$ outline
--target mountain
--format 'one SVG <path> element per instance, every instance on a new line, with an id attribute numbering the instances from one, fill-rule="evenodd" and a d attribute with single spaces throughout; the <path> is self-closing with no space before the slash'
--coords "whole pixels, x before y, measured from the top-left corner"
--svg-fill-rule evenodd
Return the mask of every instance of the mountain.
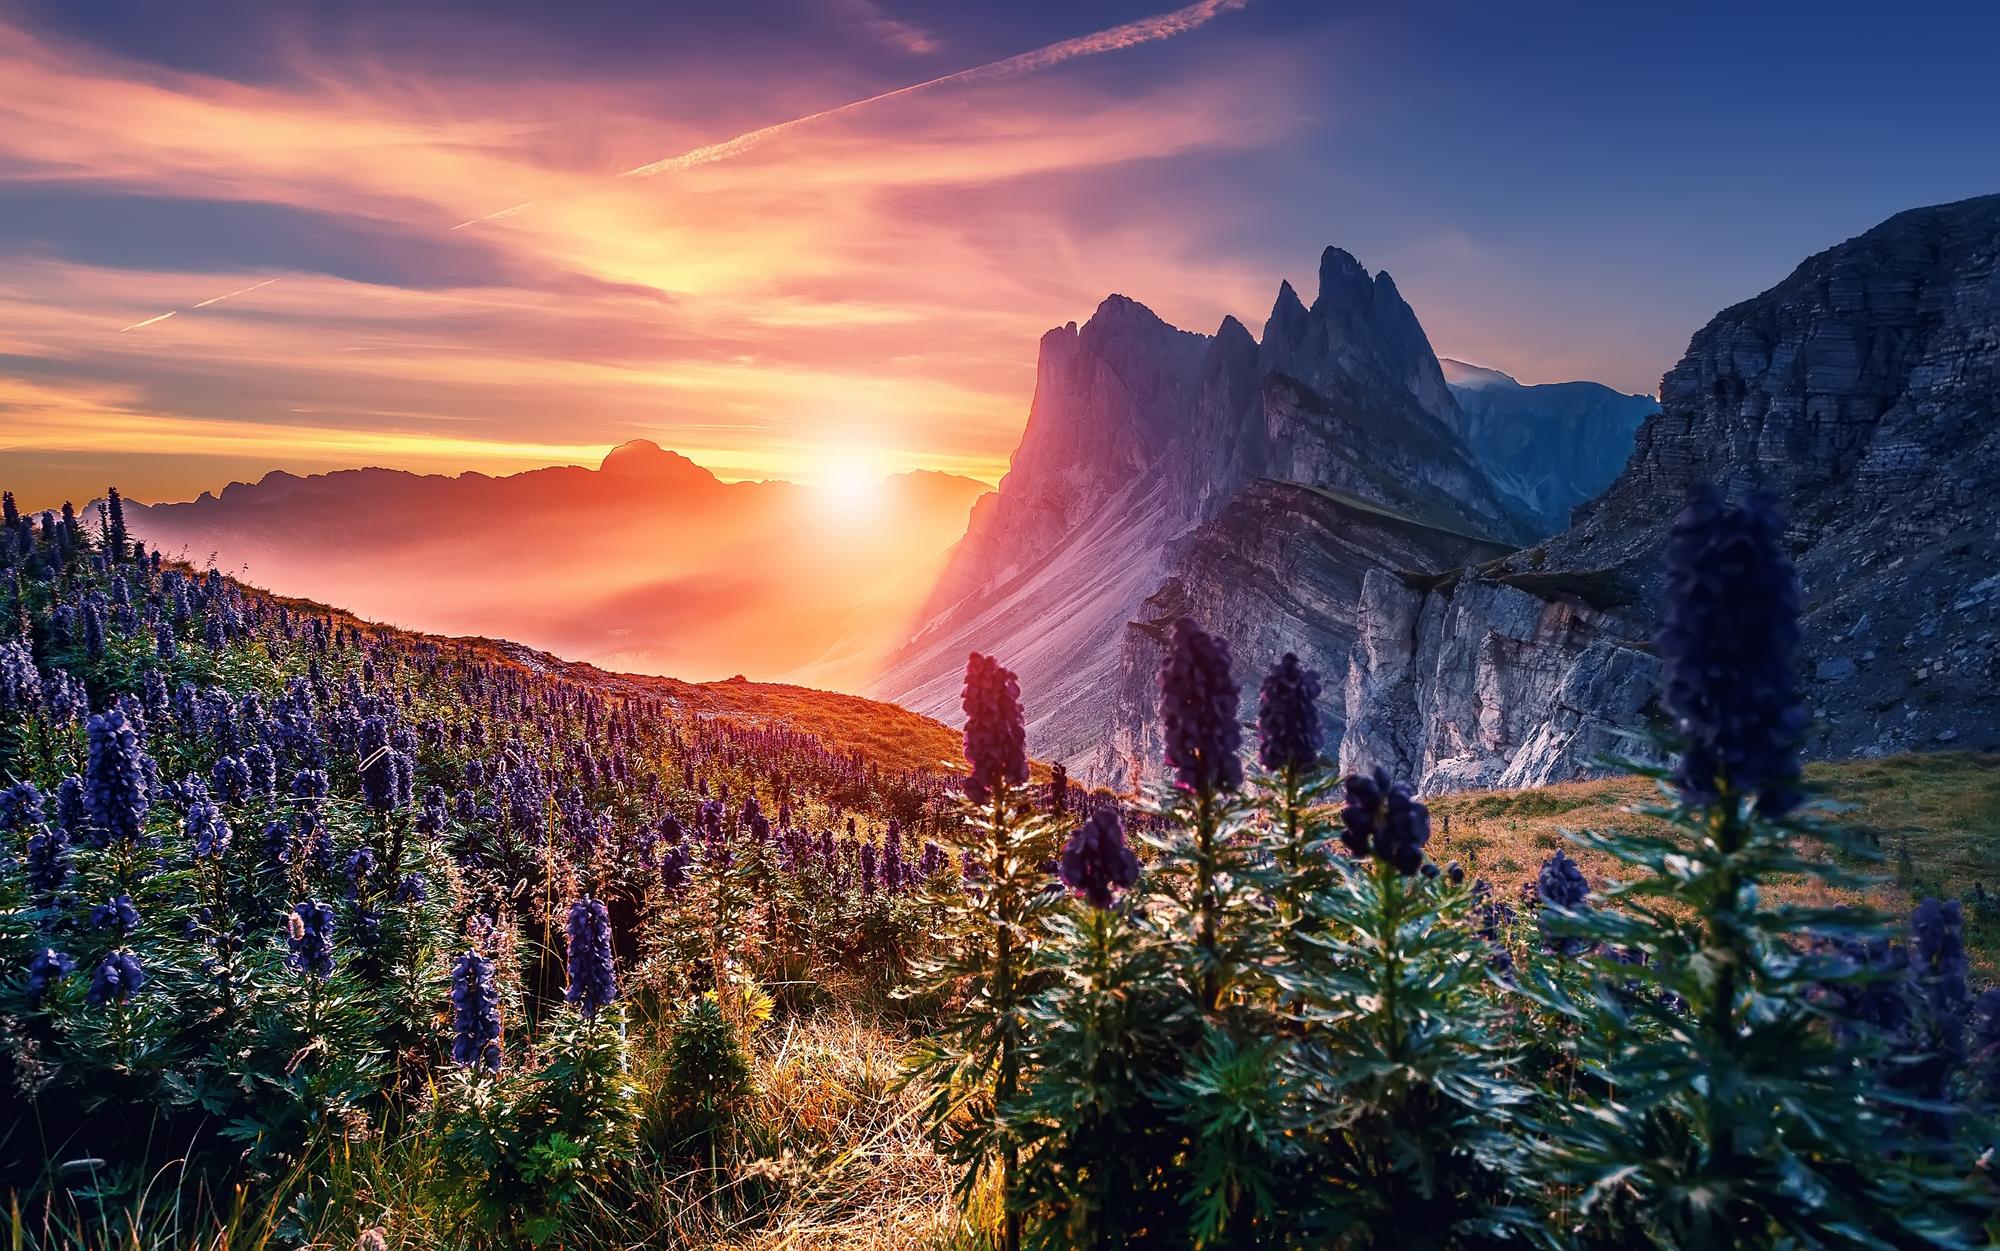
<path id="1" fill-rule="evenodd" d="M 1021 442 L 998 490 L 980 500 L 923 613 L 923 623 L 872 684 L 870 692 L 941 719 L 955 716 L 966 653 L 995 653 L 1022 677 L 1032 750 L 1096 782 L 1122 781 L 1153 766 L 1151 700 L 1131 693 L 1149 682 L 1162 623 L 1178 604 L 1239 609 L 1205 616 L 1236 645 L 1241 671 L 1252 673 L 1310 634 L 1329 665 L 1345 657 L 1353 602 L 1366 569 L 1495 556 L 1545 531 L 1497 486 L 1466 441 L 1468 425 L 1417 318 L 1386 272 L 1372 275 L 1346 251 L 1326 249 L 1310 306 L 1285 282 L 1258 337 L 1232 317 L 1207 336 L 1176 329 L 1127 296 L 1109 296 L 1087 322 L 1052 329 L 1041 340 L 1035 395 Z M 1329 730 L 1338 738 L 1344 716 L 1329 705 Z M 1297 576 L 1312 583 L 1293 596 L 1284 587 Z"/>
<path id="2" fill-rule="evenodd" d="M 563 655 L 618 668 L 710 679 L 744 673 L 851 689 L 900 641 L 983 485 L 951 474 L 913 473 L 888 478 L 864 501 L 778 481 L 724 483 L 692 460 L 637 440 L 613 449 L 598 468 L 555 467 L 502 476 L 468 473 L 451 477 L 369 468 L 302 477 L 278 471 L 187 503 L 127 507 L 134 535 L 163 552 L 218 566 L 273 591 L 341 602 L 369 617 L 431 632 L 507 636 Z"/>
<path id="3" fill-rule="evenodd" d="M 1806 746 L 1814 756 L 1873 755 L 1912 748 L 2000 746 L 2000 466 L 2000 195 L 1908 211 L 1807 260 L 1778 285 L 1712 318 L 1661 383 L 1661 410 L 1641 424 L 1629 463 L 1604 492 L 1577 509 L 1568 530 L 1500 560 L 1427 574 L 1367 573 L 1346 693 L 1345 764 L 1379 764 L 1422 778 L 1426 788 L 1529 785 L 1587 774 L 1600 750 L 1634 745 L 1630 734 L 1648 721 L 1656 664 L 1646 645 L 1659 609 L 1661 552 L 1671 520 L 1694 483 L 1713 480 L 1738 497 L 1759 484 L 1775 493 L 1786 511 L 1806 606 L 1803 653 L 1816 720 Z"/>
<path id="4" fill-rule="evenodd" d="M 1630 457 L 1639 425 L 1661 407 L 1654 397 L 1621 393 L 1599 383 L 1584 381 L 1524 385 L 1503 372 L 1441 357 L 1442 370 L 1466 422 L 1465 438 L 1502 490 L 1550 531 L 1566 526 L 1572 509 L 1610 485 Z"/>

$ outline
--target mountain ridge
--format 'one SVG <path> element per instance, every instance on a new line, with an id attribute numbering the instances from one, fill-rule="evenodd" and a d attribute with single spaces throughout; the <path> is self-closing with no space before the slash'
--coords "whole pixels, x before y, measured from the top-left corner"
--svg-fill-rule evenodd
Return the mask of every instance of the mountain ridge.
<path id="1" fill-rule="evenodd" d="M 154 547 L 215 563 L 271 590 L 345 602 L 373 618 L 443 634 L 503 634 L 566 656 L 626 669 L 716 678 L 743 671 L 768 680 L 798 675 L 850 690 L 906 632 L 923 589 L 909 587 L 907 574 L 951 547 L 984 483 L 934 472 L 892 475 L 860 501 L 782 480 L 726 482 L 686 457 L 638 439 L 609 450 L 599 466 L 547 466 L 504 475 L 441 475 L 375 467 L 302 475 L 280 471 L 181 503 L 127 506 L 131 531 Z"/>
<path id="2" fill-rule="evenodd" d="M 1148 708 L 1119 708 L 1120 677 L 1144 648 L 1145 604 L 1186 571 L 1200 535 L 1256 490 L 1255 505 L 1304 518 L 1335 506 L 1296 499 L 1280 504 L 1262 482 L 1302 483 L 1338 491 L 1441 536 L 1427 555 L 1478 545 L 1488 556 L 1533 538 L 1533 522 L 1505 498 L 1462 437 L 1466 424 L 1418 319 L 1387 273 L 1370 274 L 1350 253 L 1329 247 L 1320 256 L 1318 288 L 1308 306 L 1288 280 L 1280 283 L 1260 340 L 1232 315 L 1207 336 L 1173 328 L 1129 296 L 1107 297 L 1088 321 L 1059 326 L 1041 336 L 1035 394 L 1021 442 L 998 489 L 981 499 L 910 639 L 880 671 L 869 692 L 934 715 L 950 715 L 967 651 L 992 652 L 1016 670 L 1028 695 L 1030 747 L 1093 781 L 1126 783 L 1139 756 L 1099 752 L 1114 731 L 1135 742 L 1146 739 Z M 1389 560 L 1349 545 L 1343 560 Z M 1267 659 L 1246 650 L 1246 665 Z"/>

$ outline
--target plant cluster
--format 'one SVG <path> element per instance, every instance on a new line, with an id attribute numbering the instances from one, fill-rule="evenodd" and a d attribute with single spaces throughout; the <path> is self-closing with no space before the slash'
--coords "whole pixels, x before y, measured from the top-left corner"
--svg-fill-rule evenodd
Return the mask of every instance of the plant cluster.
<path id="1" fill-rule="evenodd" d="M 1995 1228 L 1987 1155 L 1995 1140 L 2000 989 L 1972 995 L 1957 903 L 1922 900 L 1900 941 L 1888 919 L 1858 908 L 1777 903 L 1766 892 L 1779 881 L 1858 890 L 1860 849 L 1808 808 L 1795 746 L 1806 721 L 1794 665 L 1799 601 L 1778 515 L 1761 496 L 1734 505 L 1704 489 L 1677 522 L 1668 553 L 1668 612 L 1659 637 L 1675 767 L 1658 771 L 1660 833 L 1580 833 L 1623 872 L 1595 885 L 1562 849 L 1551 854 L 1516 906 L 1458 866 L 1429 860 L 1430 813 L 1408 785 L 1377 769 L 1338 779 L 1320 753 L 1319 678 L 1287 655 L 1261 683 L 1255 771 L 1246 778 L 1229 648 L 1187 618 L 1175 623 L 1159 677 L 1168 784 L 1141 802 L 1146 829 L 1135 849 L 1108 808 L 1058 826 L 1017 800 L 992 745 L 1017 742 L 1021 700 L 1013 675 L 981 656 L 967 670 L 968 825 L 982 866 L 948 916 L 937 974 L 961 1007 L 920 1062 L 934 1132 L 1001 1247 L 1927 1247 L 1984 1245 Z"/>

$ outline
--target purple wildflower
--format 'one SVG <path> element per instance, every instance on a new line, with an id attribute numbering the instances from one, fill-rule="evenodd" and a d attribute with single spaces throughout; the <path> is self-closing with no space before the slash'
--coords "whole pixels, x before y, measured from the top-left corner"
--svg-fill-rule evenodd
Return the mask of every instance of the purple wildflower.
<path id="1" fill-rule="evenodd" d="M 1025 732 L 1017 677 L 992 658 L 973 652 L 968 659 L 962 701 L 967 718 L 964 734 L 964 753 L 971 770 L 963 784 L 965 793 L 974 803 L 987 804 L 998 790 L 1026 784 L 1029 775 L 1025 750 Z"/>
<path id="2" fill-rule="evenodd" d="M 119 949 L 108 953 L 95 968 L 87 998 L 94 1005 L 113 1003 L 123 1004 L 144 987 L 147 978 L 136 956 L 127 950 Z"/>
<path id="3" fill-rule="evenodd" d="M 617 998 L 616 971 L 607 909 L 600 900 L 587 896 L 576 901 L 569 910 L 567 924 L 569 985 L 565 997 L 589 1019 Z"/>
<path id="4" fill-rule="evenodd" d="M 69 955 L 53 948 L 45 948 L 29 960 L 25 991 L 31 1003 L 39 1004 L 51 990 L 74 970 L 75 962 Z"/>
<path id="5" fill-rule="evenodd" d="M 1372 854 L 1406 876 L 1419 872 L 1423 863 L 1423 849 L 1431 833 L 1428 807 L 1414 798 L 1413 790 L 1407 783 L 1392 781 L 1386 771 L 1378 768 L 1370 774 L 1355 774 L 1345 778 L 1345 800 L 1342 812 L 1342 840 L 1351 854 L 1358 857 Z"/>
<path id="6" fill-rule="evenodd" d="M 1760 492 L 1741 505 L 1728 506 L 1714 486 L 1703 484 L 1677 519 L 1667 546 L 1666 614 L 1655 644 L 1663 662 L 1663 702 L 1683 741 L 1683 753 L 1673 779 L 1687 804 L 1714 805 L 1725 790 L 1757 793 L 1760 812 L 1781 817 L 1800 803 L 1797 743 L 1808 719 L 1794 660 L 1799 638 L 1799 592 L 1794 568 L 1782 547 L 1785 523 L 1770 498 Z"/>
<path id="7" fill-rule="evenodd" d="M 323 978 L 331 975 L 335 967 L 333 950 L 335 919 L 332 906 L 316 900 L 308 900 L 295 905 L 287 917 L 288 964 L 294 969 L 312 976 Z"/>
<path id="8" fill-rule="evenodd" d="M 1242 783 L 1241 728 L 1237 718 L 1239 691 L 1231 676 L 1227 643 L 1202 631 L 1190 618 L 1182 617 L 1175 622 L 1170 646 L 1159 676 L 1161 714 L 1166 758 L 1181 788 L 1204 794 L 1238 790 Z"/>
<path id="9" fill-rule="evenodd" d="M 1130 889 L 1137 881 L 1140 865 L 1126 841 L 1116 808 L 1099 807 L 1070 837 L 1061 854 L 1058 873 L 1063 884 L 1097 908 L 1110 908 L 1118 891 Z"/>
<path id="10" fill-rule="evenodd" d="M 502 1063 L 500 1001 L 493 965 L 476 952 L 468 950 L 455 960 L 452 973 L 453 1039 L 452 1056 L 455 1063 L 468 1067 L 481 1066 L 497 1073 Z"/>
<path id="11" fill-rule="evenodd" d="M 139 928 L 140 918 L 133 901 L 129 895 L 121 894 L 102 904 L 93 907 L 89 916 L 89 924 L 93 929 L 110 931 L 120 940 L 131 936 Z"/>
<path id="12" fill-rule="evenodd" d="M 114 708 L 88 719 L 89 747 L 85 777 L 86 803 L 94 833 L 105 840 L 136 844 L 141 840 L 143 823 L 150 806 L 141 746 L 124 713 Z"/>
<path id="13" fill-rule="evenodd" d="M 1559 848 L 1539 869 L 1536 881 L 1536 892 L 1542 904 L 1571 913 L 1588 911 L 1589 882 L 1576 862 Z M 1542 924 L 1548 948 L 1554 955 L 1569 956 L 1579 954 L 1591 944 L 1585 938 L 1550 934 L 1550 917 L 1545 911 L 1542 915 Z"/>
<path id="14" fill-rule="evenodd" d="M 1316 703 L 1322 687 L 1318 673 L 1303 667 L 1295 655 L 1287 652 L 1265 678 L 1259 692 L 1259 763 L 1272 772 L 1300 774 L 1315 768 L 1321 761 L 1322 729 Z"/>

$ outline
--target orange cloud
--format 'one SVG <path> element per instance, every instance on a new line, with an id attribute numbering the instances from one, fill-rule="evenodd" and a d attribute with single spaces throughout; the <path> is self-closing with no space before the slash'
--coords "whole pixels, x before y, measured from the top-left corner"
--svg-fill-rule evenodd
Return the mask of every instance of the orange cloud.
<path id="1" fill-rule="evenodd" d="M 303 62 L 283 81 L 248 84 L 134 64 L 0 24 L 0 157 L 19 186 L 148 197 L 258 205 L 383 233 L 438 269 L 408 283 L 260 264 L 239 274 L 114 262 L 59 252 L 0 262 L 0 352 L 33 363 L 0 397 L 0 449 L 217 457 L 234 465 L 261 446 L 322 465 L 348 458 L 432 469 L 588 460 L 622 438 L 649 436 L 731 476 L 808 476 L 836 440 L 867 447 L 893 464 L 998 477 L 1026 412 L 1037 335 L 1121 288 L 1200 323 L 1268 300 L 1269 276 L 1206 258 L 1172 205 L 1136 203 L 1123 220 L 1081 226 L 1060 202 L 1086 184 L 1116 185 L 1148 162 L 1261 145 L 1295 122 L 1282 103 L 1295 65 L 1282 48 L 1183 69 L 1141 88 L 1107 89 L 1078 68 L 1031 79 L 991 74 L 773 134 L 749 152 L 653 178 L 608 177 L 649 153 L 697 150 L 750 118 L 702 116 L 700 77 L 662 105 L 657 83 L 561 82 L 498 85 L 397 75 L 364 63 Z M 736 107 L 788 118 L 865 94 L 832 72 L 821 82 L 792 77 Z M 528 199 L 536 206 L 451 235 L 449 225 Z M 1231 5 L 1193 5 L 1182 22 Z"/>

